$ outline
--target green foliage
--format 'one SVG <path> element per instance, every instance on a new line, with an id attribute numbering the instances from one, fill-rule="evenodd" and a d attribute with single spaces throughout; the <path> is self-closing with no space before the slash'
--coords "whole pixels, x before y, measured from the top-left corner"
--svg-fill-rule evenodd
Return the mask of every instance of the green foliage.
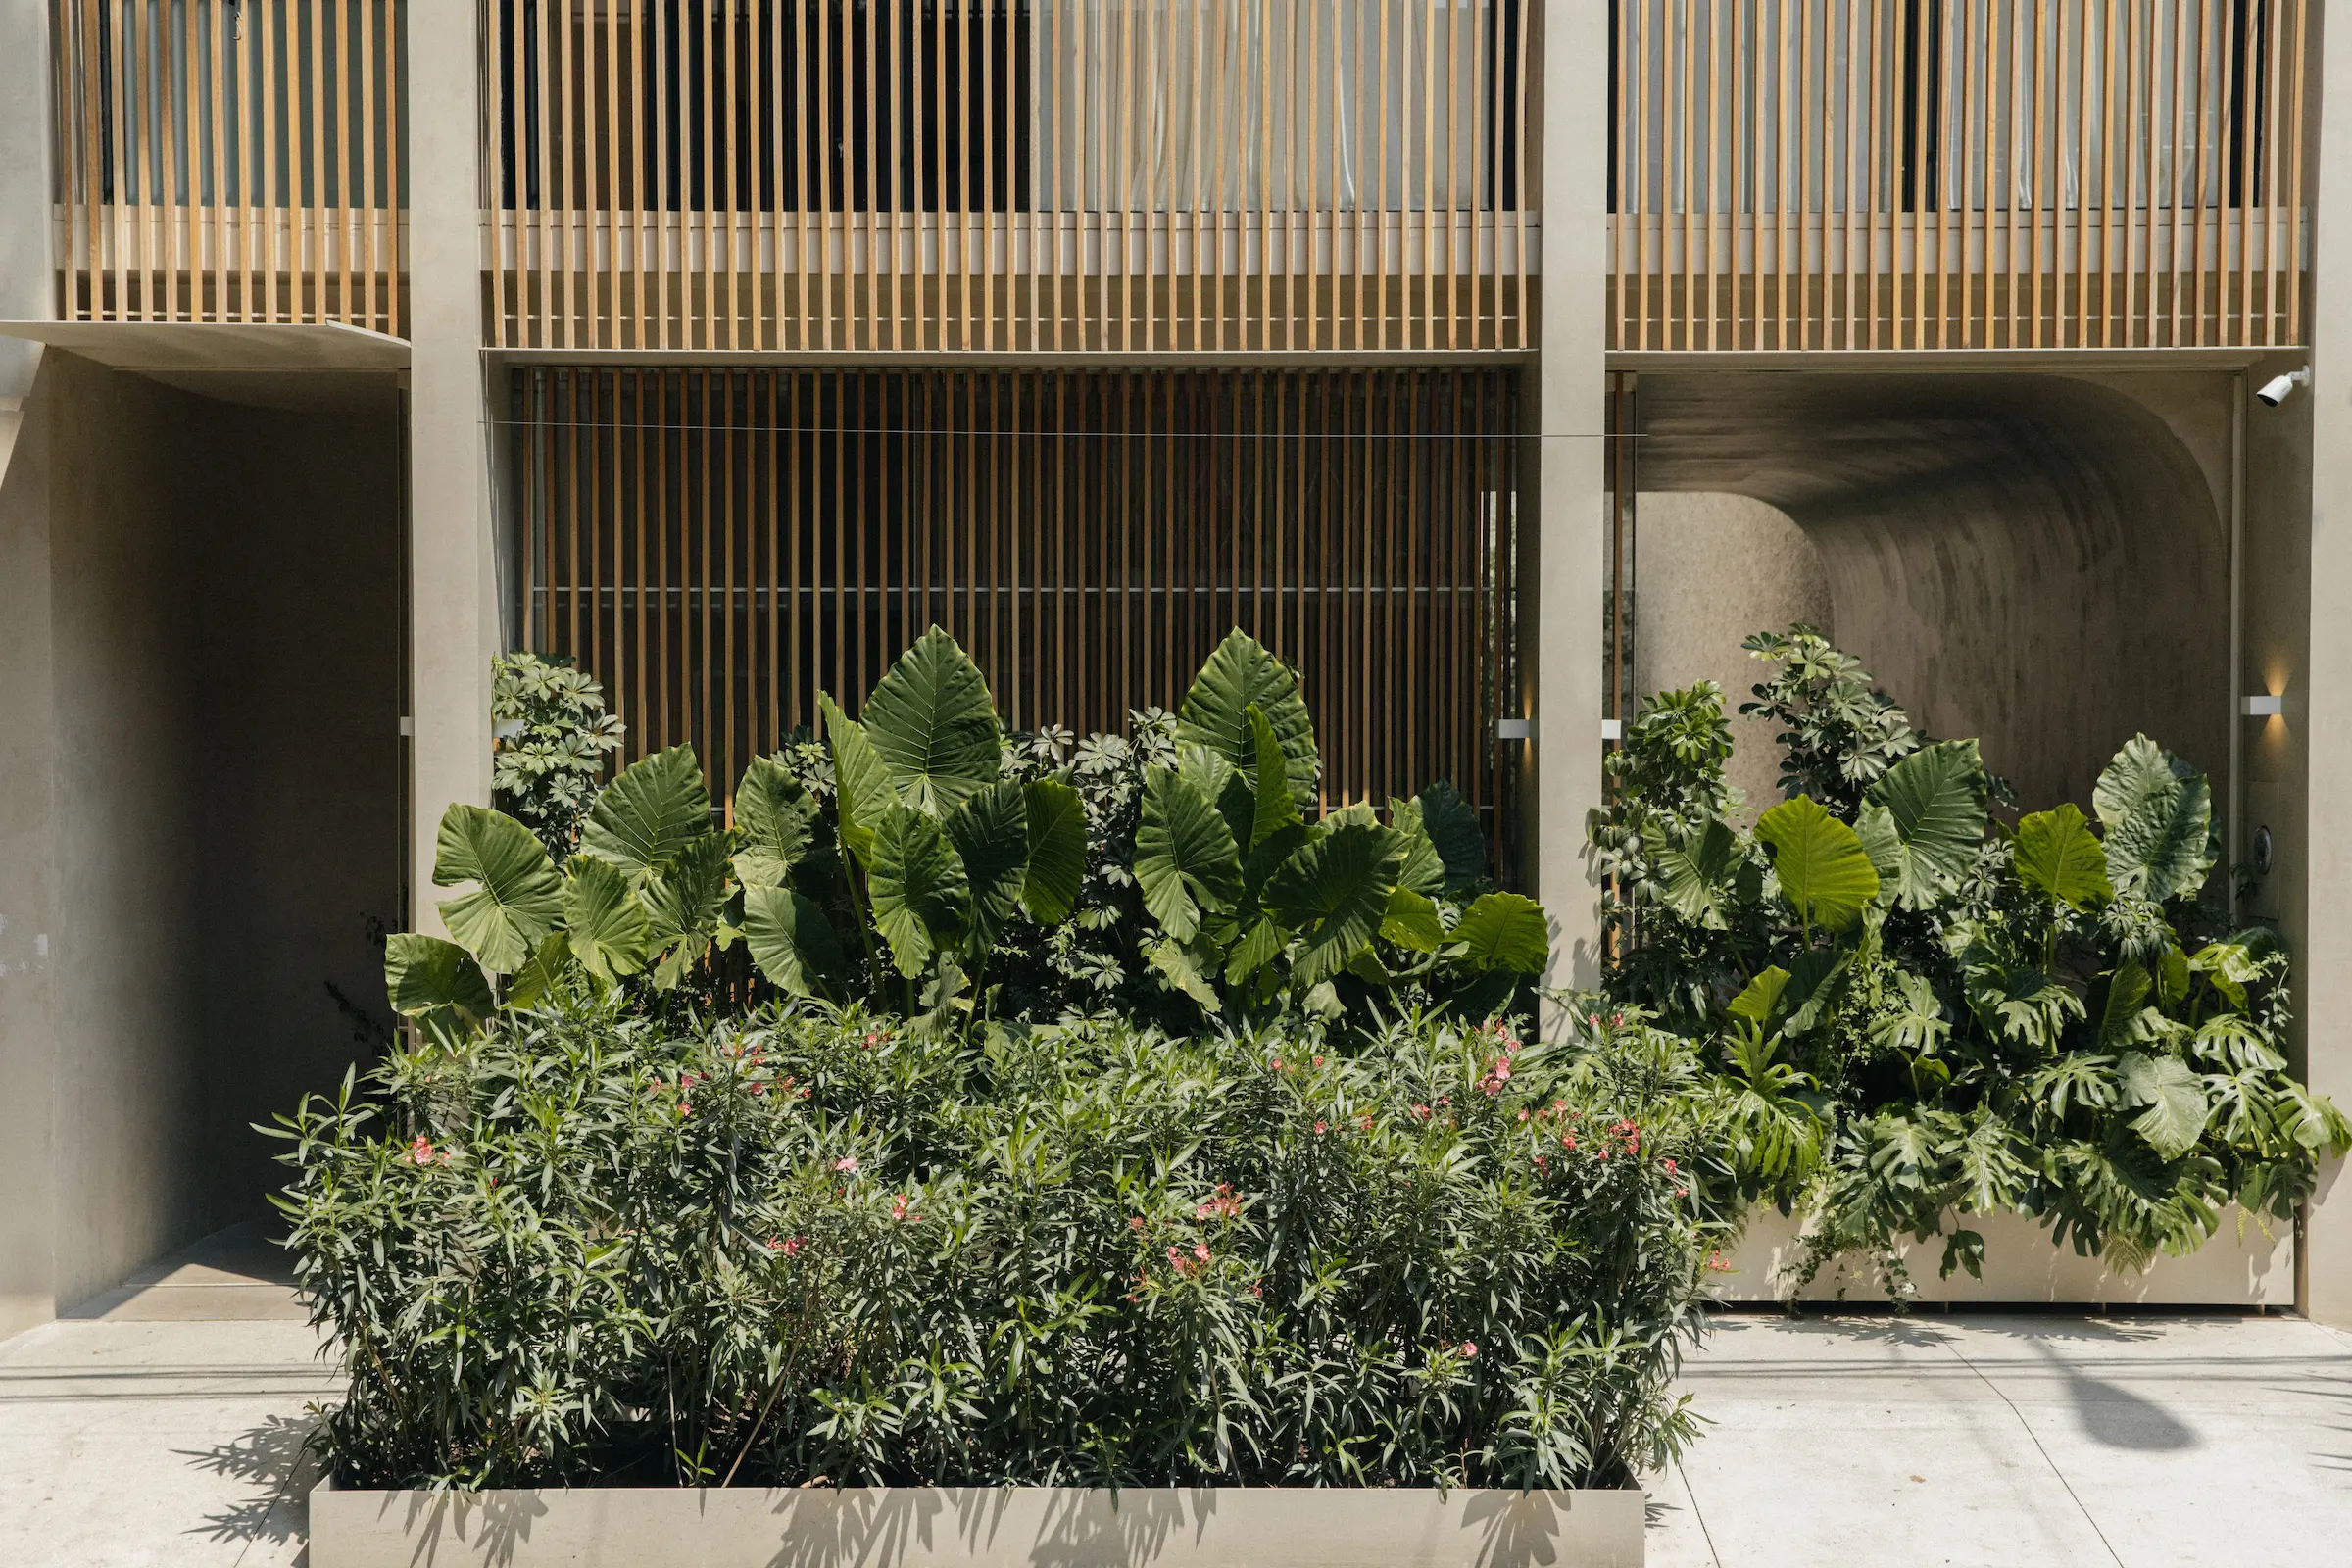
<path id="1" fill-rule="evenodd" d="M 474 1035 L 398 1049 L 370 1077 L 283 1119 L 293 1257 L 306 1300 L 340 1360 L 345 1393 L 323 1415 L 322 1457 L 343 1486 L 1096 1485 L 1620 1486 L 1674 1457 L 1696 1422 L 1671 1392 L 1707 1245 L 1691 1175 L 1723 1128 L 1684 1114 L 1699 1070 L 1685 1045 L 1638 1023 L 1538 1048 L 1494 1027 L 1400 1020 L 1340 1051 L 1314 1027 L 1179 1038 L 1124 1023 L 999 1024 L 924 1036 L 857 1008 L 803 1004 L 682 1028 L 578 992 Z"/>
<path id="2" fill-rule="evenodd" d="M 623 744 L 620 719 L 607 712 L 602 685 L 574 667 L 570 661 L 518 652 L 493 660 L 493 786 L 502 808 L 530 828 L 558 863 L 569 856 L 611 754 Z"/>
<path id="3" fill-rule="evenodd" d="M 1549 957 L 1542 909 L 1522 899 L 1481 912 L 1486 849 L 1473 811 L 1444 784 L 1378 815 L 1360 805 L 1308 821 L 1319 764 L 1296 675 L 1243 633 L 1229 635 L 1204 666 L 1179 713 L 1137 712 L 1133 737 L 1004 734 L 980 673 L 953 639 L 934 627 L 886 673 L 857 719 L 821 693 L 822 742 L 805 734 L 749 765 L 736 790 L 733 825 L 718 825 L 695 751 L 680 745 L 630 764 L 588 804 L 575 857 L 562 874 L 516 821 L 462 805 L 444 818 L 440 881 L 478 884 L 441 908 L 469 968 L 442 954 L 405 953 L 394 989 L 400 1011 L 444 1033 L 477 1026 L 501 1004 L 527 1008 L 574 992 L 660 1012 L 686 1005 L 733 1012 L 774 994 L 898 1008 L 918 1031 L 969 1016 L 1048 1018 L 1107 1010 L 1189 1028 L 1204 1017 L 1353 1016 L 1366 1027 L 1404 1007 L 1446 1007 L 1475 1018 L 1519 1004 Z"/>
<path id="4" fill-rule="evenodd" d="M 1876 1260 L 1890 1291 L 1900 1289 L 1899 1242 L 1943 1237 L 1943 1269 L 1981 1267 L 1983 1236 L 1947 1223 L 1953 1215 L 2010 1210 L 2039 1217 L 2056 1239 L 2126 1268 L 2201 1246 L 2232 1201 L 2261 1223 L 2287 1223 L 2316 1179 L 2317 1152 L 2352 1145 L 2352 1124 L 2285 1072 L 2286 959 L 2268 931 L 2224 933 L 2199 899 L 2216 858 L 2208 780 L 2146 737 L 2133 737 L 2102 774 L 2094 798 L 2098 828 L 2069 803 L 2002 826 L 1989 809 L 2007 792 L 1984 770 L 1975 743 L 1928 741 L 1853 660 L 1802 627 L 1746 644 L 1777 667 L 1744 710 L 1779 721 L 1786 800 L 1743 830 L 1721 773 L 1730 751 L 1717 689 L 1705 685 L 1653 698 L 1609 764 L 1615 796 L 1589 827 L 1610 884 L 1611 1005 L 1650 1009 L 1716 1066 L 1694 1101 L 1727 1119 L 1731 1151 L 1716 1186 L 1739 1201 L 1767 1200 L 1806 1216 L 1810 1246 L 1800 1279 L 1847 1251 Z"/>

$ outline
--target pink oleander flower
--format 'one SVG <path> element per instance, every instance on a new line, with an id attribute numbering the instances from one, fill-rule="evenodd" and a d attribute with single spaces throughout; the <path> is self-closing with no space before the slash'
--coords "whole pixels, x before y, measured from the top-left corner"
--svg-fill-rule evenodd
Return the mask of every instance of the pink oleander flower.
<path id="1" fill-rule="evenodd" d="M 1193 1250 L 1193 1255 L 1200 1261 L 1204 1263 L 1210 1260 L 1211 1253 L 1204 1244 L 1196 1244 Z"/>
<path id="2" fill-rule="evenodd" d="M 1279 1072 L 1283 1070 L 1283 1063 L 1281 1057 L 1275 1057 L 1270 1059 L 1269 1066 L 1270 1070 Z"/>
<path id="3" fill-rule="evenodd" d="M 797 1237 L 786 1241 L 781 1250 L 788 1258 L 795 1256 L 805 1244 L 805 1239 Z"/>
<path id="4" fill-rule="evenodd" d="M 1560 1140 L 1561 1147 L 1572 1151 L 1577 1148 L 1577 1141 L 1573 1134 L 1563 1134 Z"/>
<path id="5" fill-rule="evenodd" d="M 1131 1230 L 1140 1231 L 1146 1227 L 1146 1220 L 1141 1216 L 1135 1216 L 1130 1218 L 1128 1223 Z"/>
<path id="6" fill-rule="evenodd" d="M 1317 1135 L 1321 1135 L 1327 1132 L 1327 1123 L 1323 1121 L 1319 1120 L 1314 1125 L 1314 1131 Z"/>
<path id="7" fill-rule="evenodd" d="M 908 1215 L 909 1199 L 904 1194 L 894 1196 L 891 1217 L 895 1220 L 911 1220 L 919 1223 L 921 1217 L 919 1213 Z"/>
<path id="8" fill-rule="evenodd" d="M 858 1158 L 852 1154 L 837 1159 L 833 1167 L 835 1171 L 854 1173 L 858 1171 L 859 1167 Z"/>
<path id="9" fill-rule="evenodd" d="M 1311 1058 L 1311 1065 L 1319 1069 L 1324 1063 L 1324 1057 L 1320 1055 L 1316 1055 Z"/>
<path id="10" fill-rule="evenodd" d="M 1670 1157 L 1662 1161 L 1662 1168 L 1669 1173 L 1675 1172 L 1678 1168 L 1675 1160 Z"/>
<path id="11" fill-rule="evenodd" d="M 1410 1114 L 1417 1119 L 1428 1119 L 1432 1113 L 1430 1105 L 1420 1103 L 1416 1103 L 1410 1106 Z"/>
<path id="12" fill-rule="evenodd" d="M 1479 1353 L 1478 1347 L 1474 1342 L 1464 1341 L 1459 1348 L 1459 1353 L 1465 1359 L 1475 1359 Z"/>
<path id="13" fill-rule="evenodd" d="M 435 1152 L 429 1139 L 419 1134 L 411 1145 L 409 1156 L 414 1163 L 420 1166 L 432 1163 Z"/>
<path id="14" fill-rule="evenodd" d="M 1522 1107 L 1517 1113 L 1517 1120 L 1524 1123 L 1530 1119 L 1530 1111 Z"/>

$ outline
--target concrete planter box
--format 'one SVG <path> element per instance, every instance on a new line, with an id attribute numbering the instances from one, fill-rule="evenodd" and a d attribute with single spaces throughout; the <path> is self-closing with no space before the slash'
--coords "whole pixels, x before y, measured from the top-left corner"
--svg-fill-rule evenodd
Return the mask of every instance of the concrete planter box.
<path id="1" fill-rule="evenodd" d="M 1514 1492 L 1478 1490 L 1155 1489 L 943 1489 L 740 1490 L 603 1489 L 449 1493 L 338 1490 L 329 1482 L 310 1494 L 310 1568 L 1639 1568 L 1643 1559 L 1644 1494 L 1637 1491 Z"/>
<path id="2" fill-rule="evenodd" d="M 2289 1228 L 2273 1219 L 2268 1234 L 2233 1206 L 2225 1210 L 2221 1229 L 2200 1250 L 2183 1258 L 2159 1254 L 2141 1274 L 2111 1270 L 2098 1257 L 2084 1257 L 2052 1243 L 2046 1230 L 2031 1217 L 2005 1213 L 1968 1216 L 1958 1222 L 1985 1237 L 1986 1254 L 1981 1281 L 1962 1271 L 1938 1280 L 1942 1243 L 1910 1244 L 1903 1252 L 1921 1302 L 2262 1307 L 2294 1305 L 2294 1244 Z M 1738 1245 L 1723 1250 L 1732 1272 L 1709 1276 L 1709 1295 L 1728 1304 L 1765 1303 L 1782 1299 L 1781 1272 L 1803 1255 L 1796 1222 L 1761 1205 L 1751 1210 Z M 1848 1263 L 1825 1270 L 1798 1298 L 1866 1304 L 1886 1299 L 1871 1270 Z"/>

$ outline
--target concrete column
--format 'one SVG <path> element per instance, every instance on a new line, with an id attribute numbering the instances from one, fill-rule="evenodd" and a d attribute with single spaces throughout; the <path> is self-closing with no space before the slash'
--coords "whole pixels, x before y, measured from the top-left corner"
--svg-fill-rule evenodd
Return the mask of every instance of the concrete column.
<path id="1" fill-rule="evenodd" d="M 2302 949 L 2297 956 L 2309 1083 L 2343 1106 L 2352 1107 L 2352 277 L 2328 270 L 2337 260 L 2352 266 L 2352 26 L 2322 26 L 2311 324 L 2312 328 L 2309 675 L 2302 690 L 2286 690 L 2284 723 L 2303 732 L 2307 834 Z M 2323 1172 L 2321 1194 L 2311 1205 L 2304 1257 L 2303 1309 L 2319 1320 L 2352 1326 L 2352 1190 L 2339 1165 Z"/>
<path id="2" fill-rule="evenodd" d="M 490 802 L 490 661 L 501 648 L 501 605 L 482 361 L 480 110 L 477 79 L 477 8 L 472 0 L 413 0 L 409 10 L 412 357 L 409 402 L 410 541 L 410 926 L 416 930 L 440 931 L 430 877 L 438 819 L 452 801 Z"/>
<path id="3" fill-rule="evenodd" d="M 1598 982 L 1599 909 L 1585 852 L 1585 816 L 1599 800 L 1603 673 L 1601 665 L 1605 549 L 1604 444 L 1607 198 L 1609 7 L 1581 1 L 1543 7 L 1541 324 L 1532 413 L 1536 431 L 1535 521 L 1539 530 L 1534 647 L 1537 695 L 1528 807 L 1536 891 L 1555 924 L 1552 984 L 1590 986 Z"/>

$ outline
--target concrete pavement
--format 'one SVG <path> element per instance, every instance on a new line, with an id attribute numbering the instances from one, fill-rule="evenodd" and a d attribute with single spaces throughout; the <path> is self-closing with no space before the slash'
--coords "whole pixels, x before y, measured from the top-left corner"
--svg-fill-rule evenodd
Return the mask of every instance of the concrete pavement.
<path id="1" fill-rule="evenodd" d="M 312 1476 L 301 1458 L 309 1403 L 331 1396 L 335 1383 L 285 1279 L 282 1259 L 255 1226 L 222 1232 L 57 1320 L 0 1344 L 0 1563 L 44 1568 L 262 1568 L 303 1561 L 304 1493 Z"/>
<path id="2" fill-rule="evenodd" d="M 2352 1561 L 2352 1338 L 2299 1319 L 2279 1317 L 1915 1314 L 1911 1317 L 1726 1315 L 1688 1366 L 1685 1384 L 1711 1424 L 1678 1469 L 1652 1482 L 1652 1568 L 1795 1568 L 1796 1564 L 1985 1565 L 2000 1568 L 2248 1568 Z"/>

